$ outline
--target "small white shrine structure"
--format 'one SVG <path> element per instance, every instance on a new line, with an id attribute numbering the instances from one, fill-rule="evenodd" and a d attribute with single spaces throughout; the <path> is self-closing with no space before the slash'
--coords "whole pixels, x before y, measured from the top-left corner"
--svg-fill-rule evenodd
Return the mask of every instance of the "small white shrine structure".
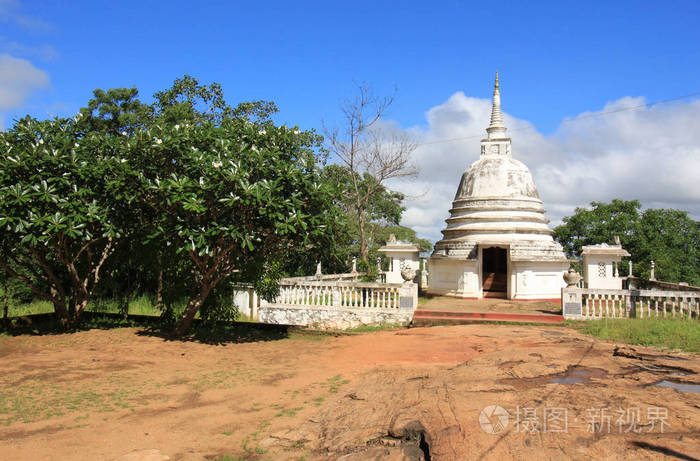
<path id="1" fill-rule="evenodd" d="M 420 262 L 419 253 L 424 250 L 419 246 L 410 242 L 402 241 L 396 239 L 394 234 L 391 234 L 385 246 L 380 247 L 378 251 L 384 253 L 389 261 L 389 266 L 388 270 L 383 272 L 386 277 L 385 283 L 403 283 L 404 280 L 401 274 L 402 269 L 407 268 L 414 270 L 416 274 L 420 274 Z"/>
<path id="2" fill-rule="evenodd" d="M 622 278 L 620 278 L 618 270 L 618 264 L 623 257 L 629 257 L 630 255 L 620 244 L 610 245 L 604 243 L 602 244 L 583 246 L 581 254 L 583 258 L 584 281 L 587 288 L 596 289 L 605 289 L 622 290 Z"/>
<path id="3" fill-rule="evenodd" d="M 428 292 L 465 298 L 500 297 L 511 299 L 544 299 L 559 300 L 564 283 L 563 276 L 570 264 L 559 244 L 553 240 L 544 209 L 529 169 L 522 163 L 511 156 L 511 139 L 506 136 L 506 129 L 502 119 L 498 75 L 496 75 L 491 118 L 487 138 L 482 140 L 480 157 L 463 175 L 442 233 L 443 237 L 436 245 L 429 261 Z"/>

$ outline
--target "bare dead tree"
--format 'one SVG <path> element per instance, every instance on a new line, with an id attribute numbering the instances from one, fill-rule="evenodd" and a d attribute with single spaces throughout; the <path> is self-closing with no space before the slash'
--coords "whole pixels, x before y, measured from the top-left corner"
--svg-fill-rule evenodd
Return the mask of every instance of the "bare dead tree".
<path id="1" fill-rule="evenodd" d="M 330 152 L 349 169 L 352 181 L 351 200 L 358 220 L 360 236 L 360 259 L 367 263 L 368 248 L 367 243 L 367 228 L 369 224 L 367 213 L 369 204 L 375 196 L 388 188 L 386 184 L 388 180 L 406 177 L 413 177 L 417 175 L 417 170 L 411 163 L 411 155 L 417 146 L 403 133 L 392 132 L 381 126 L 380 121 L 394 101 L 394 94 L 386 97 L 377 97 L 368 84 L 358 84 L 356 96 L 343 102 L 340 107 L 344 117 L 344 126 L 342 130 L 324 128 L 324 135 Z M 376 180 L 369 182 L 363 180 L 367 173 Z"/>

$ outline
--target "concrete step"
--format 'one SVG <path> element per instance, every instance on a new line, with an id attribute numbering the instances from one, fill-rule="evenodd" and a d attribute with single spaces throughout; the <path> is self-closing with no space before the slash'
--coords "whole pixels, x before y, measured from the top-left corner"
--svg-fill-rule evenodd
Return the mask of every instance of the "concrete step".
<path id="1" fill-rule="evenodd" d="M 420 309 L 415 311 L 412 324 L 414 326 L 425 326 L 451 324 L 464 324 L 482 322 L 486 321 L 491 322 L 510 322 L 533 323 L 549 323 L 554 324 L 563 323 L 564 319 L 562 315 L 550 314 L 532 314 L 510 313 L 486 312 L 467 312 L 445 311 L 429 311 Z"/>

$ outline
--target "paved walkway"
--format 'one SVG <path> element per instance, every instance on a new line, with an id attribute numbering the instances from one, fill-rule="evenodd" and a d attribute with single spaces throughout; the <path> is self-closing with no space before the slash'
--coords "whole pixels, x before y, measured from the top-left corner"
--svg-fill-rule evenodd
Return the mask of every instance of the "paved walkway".
<path id="1" fill-rule="evenodd" d="M 561 306 L 555 302 L 547 301 L 517 301 L 502 299 L 487 298 L 475 300 L 471 299 L 462 299 L 444 296 L 430 296 L 428 297 L 420 297 L 419 302 L 418 309 L 422 311 L 461 312 L 498 313 L 544 314 L 561 314 Z"/>
<path id="2" fill-rule="evenodd" d="M 414 313 L 412 326 L 423 326 L 472 323 L 485 321 L 492 322 L 550 323 L 556 324 L 564 321 L 560 307 L 557 303 L 549 301 L 517 301 L 489 298 L 475 300 L 438 296 L 419 298 L 419 307 Z"/>

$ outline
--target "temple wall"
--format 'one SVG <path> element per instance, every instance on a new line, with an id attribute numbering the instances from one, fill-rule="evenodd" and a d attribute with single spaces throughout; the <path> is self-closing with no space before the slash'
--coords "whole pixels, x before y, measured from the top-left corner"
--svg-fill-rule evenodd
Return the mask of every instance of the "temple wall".
<path id="1" fill-rule="evenodd" d="M 561 289 L 566 286 L 562 276 L 568 269 L 569 265 L 569 261 L 558 262 L 515 261 L 511 263 L 509 285 L 511 295 L 511 299 L 558 299 L 561 295 Z"/>
<path id="2" fill-rule="evenodd" d="M 432 294 L 436 294 L 463 297 L 482 297 L 482 292 L 476 260 L 456 260 L 437 258 L 430 258 L 429 263 L 429 273 L 428 292 Z"/>
<path id="3" fill-rule="evenodd" d="M 386 309 L 350 309 L 319 307 L 288 307 L 269 305 L 259 308 L 259 319 L 260 323 L 301 326 L 318 329 L 343 329 L 354 328 L 367 325 L 390 325 L 397 324 L 406 325 L 412 321 L 414 309 L 396 309 L 390 311 Z"/>
<path id="4" fill-rule="evenodd" d="M 569 261 L 559 262 L 512 261 L 508 260 L 508 298 L 525 300 L 532 299 L 559 299 L 561 295 L 561 289 L 565 286 L 563 275 L 568 269 Z M 428 292 L 432 294 L 452 296 L 467 298 L 481 298 L 483 294 L 478 262 L 474 260 L 454 260 L 435 258 L 431 258 L 429 262 L 429 285 Z"/>
<path id="5" fill-rule="evenodd" d="M 583 263 L 584 271 L 584 278 L 588 288 L 622 290 L 622 279 L 616 273 L 614 265 L 622 258 L 606 255 L 584 255 Z"/>

